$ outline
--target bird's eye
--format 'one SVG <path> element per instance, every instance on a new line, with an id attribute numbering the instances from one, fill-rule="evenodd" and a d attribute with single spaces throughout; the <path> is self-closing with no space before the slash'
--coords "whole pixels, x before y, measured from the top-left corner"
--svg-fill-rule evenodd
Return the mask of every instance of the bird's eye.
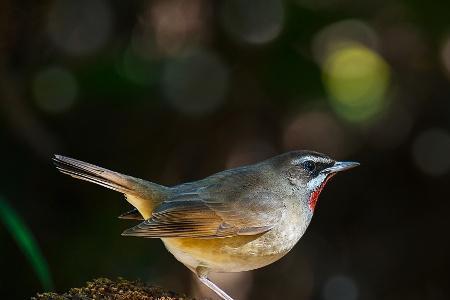
<path id="1" fill-rule="evenodd" d="M 309 160 L 304 162 L 302 163 L 304 164 L 302 164 L 305 170 L 310 171 L 308 172 L 313 172 L 315 170 L 316 166 L 314 162 Z"/>

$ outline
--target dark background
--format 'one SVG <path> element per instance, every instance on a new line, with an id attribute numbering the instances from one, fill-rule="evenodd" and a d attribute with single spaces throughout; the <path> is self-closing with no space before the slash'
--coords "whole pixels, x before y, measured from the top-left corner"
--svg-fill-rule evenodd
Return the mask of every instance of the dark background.
<path id="1" fill-rule="evenodd" d="M 225 289 L 237 296 L 242 282 L 241 299 L 275 299 L 280 295 L 294 299 L 354 300 L 359 299 L 449 299 L 449 243 L 448 239 L 450 147 L 450 1 L 354 1 L 350 0 L 244 1 L 171 0 L 151 1 L 20 1 L 4 0 L 0 2 L 0 198 L 25 222 L 46 262 L 56 291 L 63 291 L 99 276 L 137 278 L 182 292 L 191 291 L 190 273 L 165 250 L 160 241 L 120 237 L 121 231 L 135 224 L 115 217 L 130 208 L 121 195 L 59 174 L 52 165 L 51 156 L 56 152 L 167 185 L 198 179 L 220 170 L 253 162 L 293 149 L 310 149 L 324 152 L 336 158 L 360 161 L 360 167 L 333 179 L 322 194 L 313 221 L 299 244 L 280 262 L 250 273 Z M 0 288 L 3 299 L 25 299 L 45 289 L 17 239 L 17 233 L 7 227 L 4 213 L 0 225 Z"/>

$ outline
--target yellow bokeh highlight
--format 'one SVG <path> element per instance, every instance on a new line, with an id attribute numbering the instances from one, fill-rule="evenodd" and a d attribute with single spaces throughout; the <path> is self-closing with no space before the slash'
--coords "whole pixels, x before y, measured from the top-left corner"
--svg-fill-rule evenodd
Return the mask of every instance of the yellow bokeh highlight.
<path id="1" fill-rule="evenodd" d="M 323 79 L 331 100 L 332 106 L 340 116 L 350 121 L 359 122 L 367 121 L 377 116 L 386 107 L 386 93 L 389 85 L 390 73 L 390 69 L 386 62 L 376 53 L 370 49 L 359 44 L 353 43 L 343 45 L 330 52 L 325 61 L 323 67 Z"/>

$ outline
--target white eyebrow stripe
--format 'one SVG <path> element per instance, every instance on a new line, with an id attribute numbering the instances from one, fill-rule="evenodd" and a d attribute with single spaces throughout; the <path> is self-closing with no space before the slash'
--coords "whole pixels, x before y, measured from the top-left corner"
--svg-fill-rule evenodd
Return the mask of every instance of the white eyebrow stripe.
<path id="1" fill-rule="evenodd" d="M 298 159 L 294 159 L 292 162 L 293 165 L 298 165 L 306 161 L 321 162 L 329 163 L 333 160 L 327 158 L 321 157 L 317 157 L 308 155 Z"/>

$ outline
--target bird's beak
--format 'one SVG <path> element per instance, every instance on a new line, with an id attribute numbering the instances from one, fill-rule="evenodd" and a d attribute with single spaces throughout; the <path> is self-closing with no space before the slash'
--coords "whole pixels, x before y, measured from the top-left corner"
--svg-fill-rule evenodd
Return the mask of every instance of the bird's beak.
<path id="1" fill-rule="evenodd" d="M 323 170 L 322 171 L 323 173 L 327 173 L 330 174 L 346 170 L 353 168 L 360 165 L 358 162 L 345 162 L 347 161 L 341 162 L 337 161 L 334 165 Z"/>

